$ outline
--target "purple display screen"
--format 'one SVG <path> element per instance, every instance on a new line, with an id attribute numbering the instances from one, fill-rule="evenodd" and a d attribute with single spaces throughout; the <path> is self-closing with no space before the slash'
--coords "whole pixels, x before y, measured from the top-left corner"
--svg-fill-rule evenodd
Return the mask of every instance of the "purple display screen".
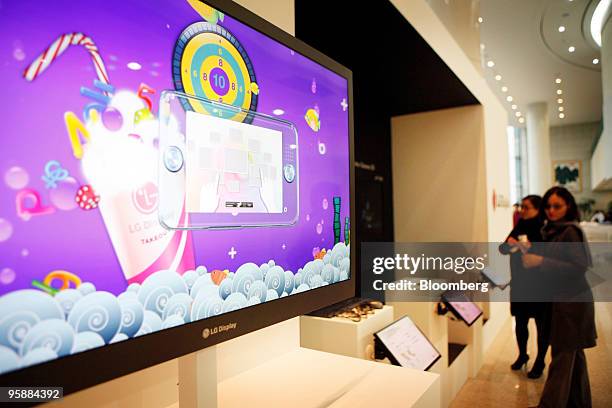
<path id="1" fill-rule="evenodd" d="M 96 3 L 59 0 L 51 2 L 25 1 L 0 3 L 0 84 L 4 93 L 0 147 L 0 374 L 52 359 L 202 319 L 348 279 L 350 271 L 349 123 L 347 79 L 206 4 L 193 1 L 112 0 Z M 199 231 L 163 229 L 158 220 L 159 195 L 156 173 L 159 133 L 159 94 L 164 90 L 175 90 L 287 120 L 296 126 L 299 137 L 299 218 L 290 226 Z M 251 124 L 252 117 L 242 112 L 226 119 Z M 205 107 L 184 105 L 184 109 L 206 114 Z M 265 168 L 266 174 L 283 175 L 279 169 Z"/>

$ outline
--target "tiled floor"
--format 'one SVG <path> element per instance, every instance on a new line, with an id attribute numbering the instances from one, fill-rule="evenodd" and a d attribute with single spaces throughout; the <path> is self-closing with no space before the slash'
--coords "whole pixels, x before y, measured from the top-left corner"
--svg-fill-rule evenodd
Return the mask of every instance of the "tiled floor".
<path id="1" fill-rule="evenodd" d="M 468 380 L 452 403 L 450 408 L 476 407 L 525 407 L 537 405 L 545 380 L 546 372 L 539 380 L 528 380 L 525 370 L 517 372 L 510 370 L 509 366 L 515 359 L 517 355 L 515 339 L 512 325 L 507 323 L 485 357 L 483 366 L 476 377 Z M 597 348 L 586 350 L 594 408 L 607 408 L 612 407 L 612 303 L 596 303 L 597 328 L 599 337 Z M 536 353 L 535 334 L 535 326 L 532 319 L 530 326 L 529 354 L 534 357 Z M 547 365 L 550 360 L 550 351 L 547 360 Z M 529 367 L 533 360 L 532 356 Z"/>

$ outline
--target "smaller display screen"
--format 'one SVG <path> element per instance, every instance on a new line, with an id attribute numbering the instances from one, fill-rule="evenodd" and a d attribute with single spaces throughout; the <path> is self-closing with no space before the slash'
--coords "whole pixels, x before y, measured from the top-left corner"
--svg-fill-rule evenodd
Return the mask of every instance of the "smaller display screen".
<path id="1" fill-rule="evenodd" d="M 282 144 L 282 132 L 272 129 L 218 118 L 194 112 L 187 112 L 186 129 L 187 152 L 186 179 L 186 198 L 187 212 L 212 213 L 280 213 L 283 207 Z"/>
<path id="2" fill-rule="evenodd" d="M 464 292 L 446 292 L 442 297 L 445 302 L 453 313 L 456 316 L 465 322 L 469 327 L 482 315 L 482 311 L 475 303 L 470 300 Z"/>
<path id="3" fill-rule="evenodd" d="M 397 362 L 400 366 L 422 370 L 428 370 L 441 356 L 437 350 L 408 316 L 406 316 L 375 334 L 375 335 L 383 344 L 386 349 Z"/>

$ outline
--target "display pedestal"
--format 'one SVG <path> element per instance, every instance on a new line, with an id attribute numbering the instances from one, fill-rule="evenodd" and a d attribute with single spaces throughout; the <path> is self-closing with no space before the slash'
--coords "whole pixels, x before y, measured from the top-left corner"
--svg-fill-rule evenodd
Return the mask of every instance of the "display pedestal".
<path id="1" fill-rule="evenodd" d="M 466 346 L 461 354 L 467 354 L 467 373 L 469 377 L 475 377 L 482 365 L 483 353 L 482 335 L 483 337 L 483 319 L 481 315 L 469 328 L 463 321 L 455 320 L 448 320 L 448 339 L 449 343 L 461 344 Z"/>
<path id="2" fill-rule="evenodd" d="M 336 317 L 332 318 L 324 318 L 312 316 L 300 316 L 300 328 L 301 346 L 317 350 L 358 358 L 373 360 L 374 341 L 373 334 L 387 326 L 393 322 L 393 307 L 385 306 L 381 309 L 376 309 L 374 313 L 358 322 L 354 322 L 348 319 Z"/>
<path id="3" fill-rule="evenodd" d="M 218 406 L 217 389 L 218 378 L 217 373 L 217 346 L 213 346 L 203 350 L 178 358 L 178 374 L 179 406 L 182 408 L 199 408 L 214 407 Z"/>
<path id="4" fill-rule="evenodd" d="M 303 348 L 299 348 L 219 383 L 219 406 L 224 408 L 261 407 L 278 407 L 289 406 L 295 408 L 330 407 L 336 408 L 365 407 L 369 406 L 431 408 L 440 406 L 440 383 L 438 375 L 426 372 L 359 359 Z"/>
<path id="5" fill-rule="evenodd" d="M 273 407 L 284 406 L 299 407 L 410 406 L 427 408 L 440 406 L 440 379 L 435 374 L 332 354 L 300 347 L 299 318 L 294 318 L 200 351 L 99 385 L 68 396 L 62 400 L 47 405 L 54 407 L 132 407 L 136 408 L 251 407 Z"/>

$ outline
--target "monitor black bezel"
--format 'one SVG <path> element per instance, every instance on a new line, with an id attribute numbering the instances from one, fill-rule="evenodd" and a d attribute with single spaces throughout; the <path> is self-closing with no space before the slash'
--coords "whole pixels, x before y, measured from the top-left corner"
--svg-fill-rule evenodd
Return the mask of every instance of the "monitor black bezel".
<path id="1" fill-rule="evenodd" d="M 356 249 L 350 251 L 351 265 L 349 280 L 343 281 L 221 315 L 90 350 L 0 375 L 0 386 L 62 386 L 67 395 L 202 349 L 318 309 L 354 296 L 356 292 Z M 341 76 L 346 78 L 348 86 L 350 203 L 350 236 L 352 242 L 356 242 L 356 232 L 354 160 L 354 121 L 352 71 L 269 22 L 230 0 L 200 0 Z M 202 336 L 203 330 L 236 322 L 236 329 L 223 331 L 207 338 Z"/>

